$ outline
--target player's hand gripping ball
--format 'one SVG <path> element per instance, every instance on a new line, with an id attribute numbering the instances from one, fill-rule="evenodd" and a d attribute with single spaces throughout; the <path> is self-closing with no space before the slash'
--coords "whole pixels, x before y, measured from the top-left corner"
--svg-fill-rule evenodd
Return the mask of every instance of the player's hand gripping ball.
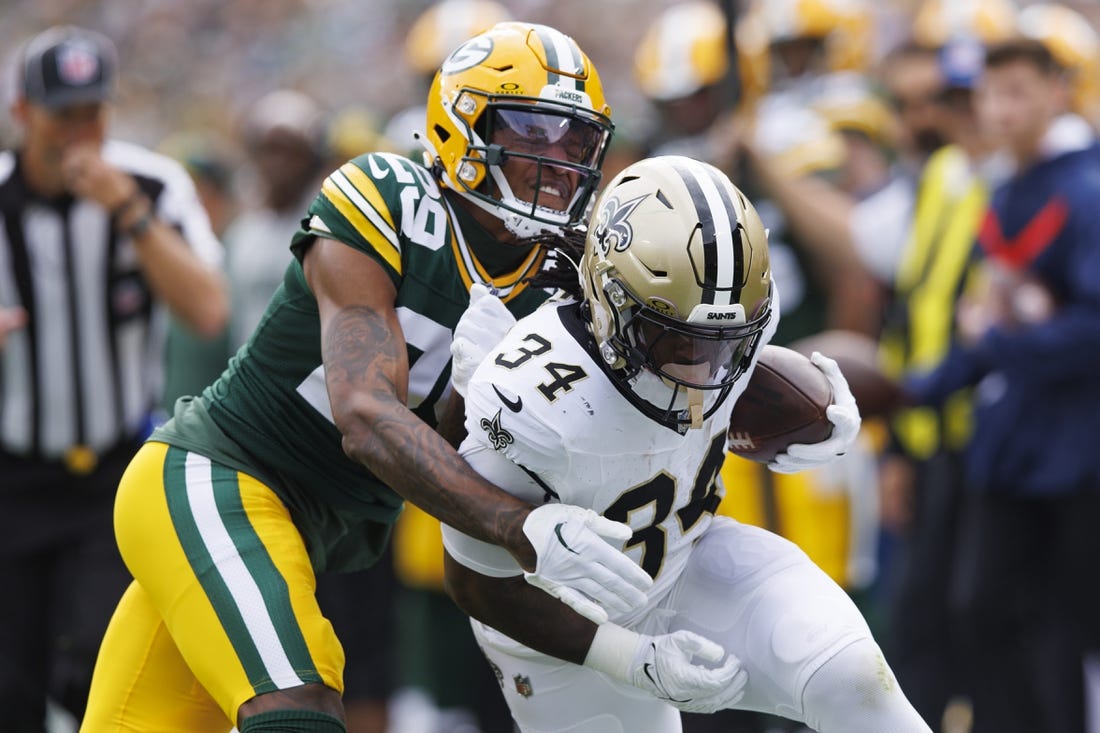
<path id="1" fill-rule="evenodd" d="M 763 348 L 749 383 L 733 409 L 728 437 L 729 451 L 756 462 L 767 463 L 793 443 L 807 444 L 818 443 L 830 437 L 833 427 L 826 413 L 833 400 L 832 388 L 826 375 L 804 355 L 787 348 L 769 344 Z"/>

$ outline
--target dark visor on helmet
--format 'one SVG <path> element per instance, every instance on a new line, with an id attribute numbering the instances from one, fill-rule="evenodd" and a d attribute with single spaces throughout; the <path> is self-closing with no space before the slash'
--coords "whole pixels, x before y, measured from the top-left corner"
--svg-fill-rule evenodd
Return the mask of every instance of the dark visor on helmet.
<path id="1" fill-rule="evenodd" d="M 606 127 L 585 119 L 533 109 L 528 110 L 513 108 L 492 107 L 490 122 L 490 140 L 512 153 L 547 157 L 589 167 L 598 167 L 608 132 Z"/>
<path id="2" fill-rule="evenodd" d="M 716 329 L 686 328 L 687 324 L 668 322 L 653 313 L 642 310 L 632 319 L 629 326 L 636 348 L 643 353 L 646 366 L 657 374 L 683 386 L 699 389 L 717 389 L 737 379 L 739 370 L 735 368 L 752 343 L 760 327 L 756 324 L 746 327 L 733 327 Z"/>

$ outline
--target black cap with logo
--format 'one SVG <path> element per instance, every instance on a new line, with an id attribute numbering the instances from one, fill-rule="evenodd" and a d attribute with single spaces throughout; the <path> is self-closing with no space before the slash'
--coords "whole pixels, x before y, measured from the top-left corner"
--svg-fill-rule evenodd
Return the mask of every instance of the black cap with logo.
<path id="1" fill-rule="evenodd" d="M 117 65 L 117 54 L 114 44 L 102 34 L 72 26 L 58 26 L 47 30 L 28 41 L 23 53 L 23 92 L 28 101 L 50 108 L 58 108 L 87 102 L 104 102 L 113 97 Z"/>

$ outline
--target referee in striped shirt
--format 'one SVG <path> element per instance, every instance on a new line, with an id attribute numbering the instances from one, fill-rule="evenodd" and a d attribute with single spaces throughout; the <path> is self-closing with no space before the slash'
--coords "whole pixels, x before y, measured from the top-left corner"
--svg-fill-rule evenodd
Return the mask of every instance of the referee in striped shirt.
<path id="1" fill-rule="evenodd" d="M 54 27 L 29 40 L 19 55 L 12 115 L 23 135 L 18 149 L 0 153 L 0 586 L 8 594 L 0 609 L 0 727 L 11 733 L 43 732 L 47 694 L 80 719 L 102 633 L 129 577 L 119 558 L 112 529 L 113 496 L 121 474 L 147 432 L 162 380 L 163 337 L 169 311 L 199 335 L 220 334 L 228 318 L 228 301 L 220 271 L 222 251 L 185 169 L 166 158 L 132 144 L 106 139 L 107 107 L 116 80 L 116 55 L 112 42 L 98 33 L 72 27 Z"/>

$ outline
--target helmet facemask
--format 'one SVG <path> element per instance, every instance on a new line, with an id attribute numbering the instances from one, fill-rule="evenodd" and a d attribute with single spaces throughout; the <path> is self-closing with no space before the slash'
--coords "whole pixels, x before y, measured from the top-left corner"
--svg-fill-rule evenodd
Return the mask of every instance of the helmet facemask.
<path id="1" fill-rule="evenodd" d="M 611 323 L 610 336 L 599 344 L 602 358 L 641 400 L 638 406 L 650 417 L 666 425 L 697 428 L 722 405 L 734 385 L 750 366 L 771 313 L 766 303 L 748 318 L 742 306 L 734 305 L 722 315 L 730 316 L 721 326 L 701 325 L 692 321 L 692 316 L 706 317 L 710 310 L 703 305 L 685 321 L 672 318 L 645 304 L 608 270 L 603 277 L 602 317 Z"/>
<path id="2" fill-rule="evenodd" d="M 536 24 L 501 23 L 457 47 L 439 69 L 429 93 L 424 140 L 428 163 L 443 185 L 503 222 L 507 230 L 521 240 L 543 234 L 561 235 L 565 229 L 582 224 L 601 176 L 599 172 L 613 127 L 599 77 L 588 58 L 571 38 L 552 28 Z"/>
<path id="3" fill-rule="evenodd" d="M 474 126 L 463 122 L 469 141 L 457 172 L 457 190 L 477 205 L 503 220 L 509 231 L 522 239 L 547 231 L 557 233 L 584 221 L 594 193 L 601 178 L 600 168 L 611 134 L 611 121 L 580 108 L 533 99 L 524 101 L 511 97 L 501 100 L 474 90 L 463 90 L 455 106 L 464 104 L 464 97 L 485 96 L 483 111 Z M 469 181 L 479 180 L 480 184 L 471 187 Z"/>

